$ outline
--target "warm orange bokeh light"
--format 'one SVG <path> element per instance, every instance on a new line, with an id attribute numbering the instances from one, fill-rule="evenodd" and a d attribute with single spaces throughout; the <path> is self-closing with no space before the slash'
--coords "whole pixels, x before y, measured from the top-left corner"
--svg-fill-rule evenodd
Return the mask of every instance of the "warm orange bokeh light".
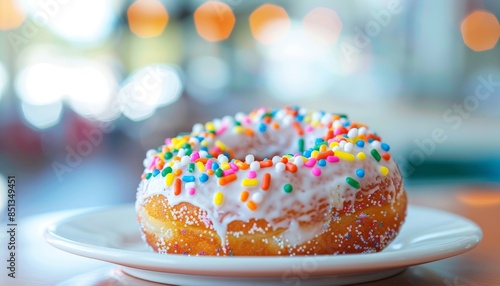
<path id="1" fill-rule="evenodd" d="M 479 191 L 479 190 L 475 192 L 474 193 L 470 192 L 459 193 L 458 198 L 459 200 L 468 205 L 475 206 L 487 206 L 500 205 L 500 193 L 492 191 Z"/>
<path id="2" fill-rule="evenodd" d="M 259 41 L 264 44 L 272 44 L 284 38 L 290 29 L 291 23 L 290 19 L 286 11 L 282 7 L 271 4 L 264 4 L 255 10 L 249 17 L 250 27 L 252 35 Z"/>
<path id="3" fill-rule="evenodd" d="M 234 26 L 236 20 L 232 10 L 227 4 L 217 1 L 208 1 L 196 9 L 194 16 L 194 21 L 196 29 L 199 35 L 207 41 L 219 41 L 227 39 L 230 35 Z"/>
<path id="4" fill-rule="evenodd" d="M 335 44 L 339 36 L 342 29 L 342 23 L 336 12 L 334 10 L 326 8 L 319 7 L 312 10 L 304 17 L 303 22 L 304 28 L 307 35 L 316 42 L 323 45 L 331 45 Z"/>
<path id="5" fill-rule="evenodd" d="M 0 30 L 9 30 L 17 28 L 22 24 L 25 18 L 25 14 L 18 6 L 15 0 L 0 0 Z"/>
<path id="6" fill-rule="evenodd" d="M 164 6 L 157 0 L 137 0 L 127 9 L 127 16 L 130 28 L 131 31 L 138 36 L 144 38 L 155 37 L 161 34 L 165 28 L 169 20 L 169 16 Z"/>
<path id="7" fill-rule="evenodd" d="M 487 11 L 477 10 L 467 16 L 462 22 L 461 27 L 461 31 L 464 42 L 468 47 L 475 51 L 483 51 L 491 49 L 495 46 L 500 35 L 500 25 L 495 15 Z"/>

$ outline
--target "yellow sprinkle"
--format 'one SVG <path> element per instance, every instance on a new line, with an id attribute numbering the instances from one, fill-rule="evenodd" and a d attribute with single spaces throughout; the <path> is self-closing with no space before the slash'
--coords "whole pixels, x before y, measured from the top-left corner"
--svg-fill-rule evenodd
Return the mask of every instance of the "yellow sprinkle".
<path id="1" fill-rule="evenodd" d="M 215 127 L 212 122 L 207 122 L 205 125 L 206 130 L 211 131 L 215 130 Z"/>
<path id="2" fill-rule="evenodd" d="M 380 170 L 383 176 L 387 176 L 389 172 L 389 169 L 387 167 L 383 166 L 382 167 L 381 165 Z"/>
<path id="3" fill-rule="evenodd" d="M 206 147 L 208 146 L 208 141 L 206 140 L 202 140 L 204 141 L 201 141 L 200 145 Z"/>
<path id="4" fill-rule="evenodd" d="M 236 126 L 234 127 L 234 131 L 236 134 L 240 134 L 244 132 L 244 128 L 241 126 Z"/>
<path id="5" fill-rule="evenodd" d="M 329 146 L 331 148 L 332 148 L 339 145 L 339 143 L 334 141 L 335 142 L 331 142 Z"/>
<path id="6" fill-rule="evenodd" d="M 308 115 L 304 118 L 304 122 L 309 123 L 311 121 L 311 117 L 312 116 Z"/>
<path id="7" fill-rule="evenodd" d="M 242 181 L 242 185 L 245 186 L 255 186 L 259 184 L 257 183 L 259 183 L 257 179 L 243 179 Z"/>
<path id="8" fill-rule="evenodd" d="M 315 150 L 311 152 L 311 156 L 312 158 L 316 158 L 319 153 L 319 151 Z"/>
<path id="9" fill-rule="evenodd" d="M 174 161 L 171 161 L 169 164 L 170 168 L 171 167 L 174 165 Z"/>
<path id="10" fill-rule="evenodd" d="M 358 159 L 363 160 L 365 160 L 366 156 L 364 152 L 361 152 L 357 153 L 357 155 Z"/>
<path id="11" fill-rule="evenodd" d="M 221 205 L 223 202 L 224 197 L 223 193 L 219 191 L 220 192 L 216 192 L 214 196 L 214 203 L 217 205 Z"/>
<path id="12" fill-rule="evenodd" d="M 166 184 L 167 186 L 171 186 L 173 182 L 174 178 L 174 175 L 171 173 L 170 173 L 166 175 Z"/>
<path id="13" fill-rule="evenodd" d="M 346 152 L 340 151 L 335 151 L 335 155 L 341 159 L 349 161 L 354 161 L 355 157 L 354 155 Z"/>
<path id="14" fill-rule="evenodd" d="M 205 170 L 205 166 L 201 161 L 197 161 L 199 162 L 196 162 L 196 165 L 198 169 L 200 172 L 204 172 Z"/>
<path id="15" fill-rule="evenodd" d="M 228 162 L 223 162 L 225 163 L 222 163 L 220 167 L 221 167 L 222 170 L 225 170 L 230 169 L 230 166 Z"/>
<path id="16" fill-rule="evenodd" d="M 220 140 L 216 140 L 218 141 L 215 141 L 215 145 L 218 147 L 223 151 L 227 150 L 226 149 L 226 147 L 224 143 L 223 144 Z"/>

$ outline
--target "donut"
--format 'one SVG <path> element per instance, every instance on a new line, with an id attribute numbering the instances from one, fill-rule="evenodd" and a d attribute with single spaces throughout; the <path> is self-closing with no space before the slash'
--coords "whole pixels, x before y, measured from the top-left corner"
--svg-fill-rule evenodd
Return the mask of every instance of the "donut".
<path id="1" fill-rule="evenodd" d="M 198 256 L 273 256 L 332 255 L 354 253 L 371 253 L 381 251 L 395 238 L 405 220 L 407 204 L 407 197 L 400 172 L 389 152 L 390 146 L 364 124 L 352 121 L 345 115 L 294 107 L 272 108 L 258 108 L 247 114 L 242 113 L 213 120 L 204 124 L 195 124 L 191 131 L 166 140 L 160 148 L 147 151 L 140 183 L 137 190 L 135 208 L 143 240 L 156 252 L 164 254 L 178 254 Z"/>

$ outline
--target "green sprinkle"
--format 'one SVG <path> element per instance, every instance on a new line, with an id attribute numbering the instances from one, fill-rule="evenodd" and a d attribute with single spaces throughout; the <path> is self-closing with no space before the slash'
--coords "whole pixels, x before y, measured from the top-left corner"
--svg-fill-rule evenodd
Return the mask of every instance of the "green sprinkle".
<path id="1" fill-rule="evenodd" d="M 173 156 L 174 155 L 170 152 L 166 152 L 164 155 L 164 158 L 167 160 L 171 159 Z"/>
<path id="2" fill-rule="evenodd" d="M 291 193 L 293 189 L 293 186 L 290 184 L 285 184 L 283 188 L 286 193 Z"/>
<path id="3" fill-rule="evenodd" d="M 190 156 L 192 154 L 192 150 L 190 149 L 184 149 L 186 150 L 185 155 Z"/>
<path id="4" fill-rule="evenodd" d="M 220 168 L 218 168 L 217 170 L 216 168 L 215 175 L 220 178 L 221 177 L 223 176 L 223 170 Z"/>
<path id="5" fill-rule="evenodd" d="M 350 177 L 347 177 L 346 180 L 347 183 L 351 186 L 357 189 L 361 188 L 360 187 L 360 183 L 356 180 Z"/>
<path id="6" fill-rule="evenodd" d="M 374 158 L 378 161 L 380 161 L 381 157 L 377 150 L 376 149 L 372 149 L 370 153 L 371 153 Z"/>
<path id="7" fill-rule="evenodd" d="M 162 173 L 163 178 L 164 177 L 168 174 L 172 172 L 172 168 L 169 166 L 167 166 L 167 167 L 163 169 L 161 175 Z"/>
<path id="8" fill-rule="evenodd" d="M 146 175 L 146 179 L 150 179 L 152 175 L 152 173 L 147 173 Z"/>
<path id="9" fill-rule="evenodd" d="M 304 152 L 304 139 L 302 138 L 301 137 L 298 141 L 299 152 L 301 153 Z"/>
<path id="10" fill-rule="evenodd" d="M 241 123 L 238 121 L 236 121 L 234 122 L 235 126 L 241 126 Z"/>
<path id="11" fill-rule="evenodd" d="M 183 146 L 183 148 L 187 149 L 191 149 L 191 145 L 189 143 L 185 143 Z"/>
<path id="12" fill-rule="evenodd" d="M 188 167 L 188 171 L 191 173 L 193 173 L 195 168 L 195 164 L 194 163 L 190 163 Z"/>

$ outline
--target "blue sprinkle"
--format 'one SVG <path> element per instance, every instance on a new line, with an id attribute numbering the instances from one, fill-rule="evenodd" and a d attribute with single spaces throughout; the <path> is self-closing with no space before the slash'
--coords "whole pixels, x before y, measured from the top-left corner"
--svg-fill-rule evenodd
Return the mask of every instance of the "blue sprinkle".
<path id="1" fill-rule="evenodd" d="M 312 152 L 310 151 L 312 150 L 307 150 L 303 152 L 303 156 L 307 158 L 309 158 L 310 157 Z"/>
<path id="2" fill-rule="evenodd" d="M 319 143 L 324 142 L 324 139 L 320 138 L 316 138 L 315 141 L 315 143 Z"/>
<path id="3" fill-rule="evenodd" d="M 267 128 L 265 124 L 264 123 L 260 123 L 258 129 L 260 132 L 265 132 Z"/>
<path id="4" fill-rule="evenodd" d="M 369 138 L 368 141 L 370 143 L 371 143 L 375 140 L 373 138 Z"/>
<path id="5" fill-rule="evenodd" d="M 155 176 L 155 177 L 161 172 L 157 169 L 156 168 L 153 172 L 153 176 Z"/>
<path id="6" fill-rule="evenodd" d="M 204 146 L 200 148 L 200 150 L 208 152 L 208 147 Z"/>
<path id="7" fill-rule="evenodd" d="M 189 176 L 187 175 L 185 176 L 183 176 L 182 179 L 183 182 L 193 182 L 195 181 L 195 177 L 190 175 Z"/>
<path id="8" fill-rule="evenodd" d="M 296 120 L 300 122 L 302 122 L 304 117 L 303 115 L 299 114 L 296 116 Z"/>
<path id="9" fill-rule="evenodd" d="M 322 167 L 326 166 L 327 163 L 325 159 L 321 159 L 318 161 L 318 165 Z"/>
<path id="10" fill-rule="evenodd" d="M 365 174 L 365 173 L 364 169 L 360 169 L 362 168 L 358 169 L 355 171 L 357 176 L 360 178 L 363 178 Z"/>
<path id="11" fill-rule="evenodd" d="M 356 143 L 357 146 L 361 148 L 364 147 L 365 143 L 363 140 L 358 140 Z"/>
<path id="12" fill-rule="evenodd" d="M 347 121 L 344 123 L 344 127 L 349 127 L 351 123 L 349 122 L 351 121 Z"/>
<path id="13" fill-rule="evenodd" d="M 214 162 L 212 164 L 212 170 L 217 170 L 219 167 L 218 163 Z"/>
<path id="14" fill-rule="evenodd" d="M 209 176 L 207 174 L 203 173 L 204 174 L 201 174 L 199 178 L 200 182 L 204 183 L 205 182 L 209 179 Z"/>
<path id="15" fill-rule="evenodd" d="M 390 150 L 390 146 L 386 143 L 381 143 L 381 147 L 385 152 L 386 150 L 386 152 Z"/>

